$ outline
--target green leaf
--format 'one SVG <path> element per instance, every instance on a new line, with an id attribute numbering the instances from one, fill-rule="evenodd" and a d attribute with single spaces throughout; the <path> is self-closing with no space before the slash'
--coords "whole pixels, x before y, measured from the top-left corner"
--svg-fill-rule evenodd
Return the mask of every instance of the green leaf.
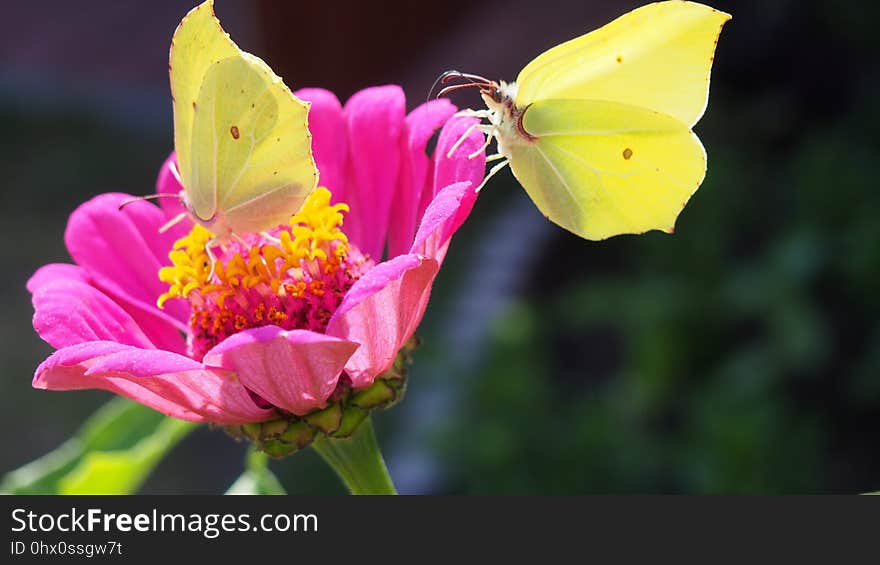
<path id="1" fill-rule="evenodd" d="M 61 494 L 129 494 L 138 489 L 156 465 L 161 461 L 165 454 L 197 425 L 192 423 L 165 417 L 159 423 L 151 434 L 145 437 L 128 449 L 111 451 L 91 451 L 86 453 L 80 463 L 69 473 L 60 479 L 58 487 Z"/>
<path id="2" fill-rule="evenodd" d="M 225 494 L 230 495 L 283 495 L 287 493 L 276 477 L 268 467 L 268 457 L 263 453 L 252 448 L 248 453 L 245 472 L 231 485 Z"/>
<path id="3" fill-rule="evenodd" d="M 0 492 L 14 494 L 126 494 L 135 491 L 167 452 L 197 425 L 172 419 L 135 402 L 119 397 L 110 401 L 91 416 L 74 436 L 52 452 L 4 476 L 0 484 Z"/>

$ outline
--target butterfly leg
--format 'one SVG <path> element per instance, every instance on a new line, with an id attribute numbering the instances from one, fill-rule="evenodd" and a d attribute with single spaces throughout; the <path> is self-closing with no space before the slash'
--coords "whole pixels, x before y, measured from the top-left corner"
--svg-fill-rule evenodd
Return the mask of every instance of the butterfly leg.
<path id="1" fill-rule="evenodd" d="M 453 154 L 470 135 L 474 131 L 482 124 L 478 123 L 474 123 L 461 135 L 448 151 L 446 155 L 447 159 L 451 158 Z"/>
<path id="2" fill-rule="evenodd" d="M 210 264 L 210 268 L 209 273 L 207 279 L 209 281 L 214 277 L 217 260 L 216 256 L 213 251 L 213 248 L 219 246 L 219 242 L 216 238 L 212 238 L 206 242 L 204 249 L 209 258 Z"/>
<path id="3" fill-rule="evenodd" d="M 281 245 L 281 240 L 278 238 L 272 235 L 266 231 L 259 232 L 262 237 L 270 241 L 271 241 L 277 245 Z"/>
<path id="4" fill-rule="evenodd" d="M 169 165 L 169 169 L 174 177 L 181 186 L 183 186 L 183 182 L 177 166 L 176 162 L 172 161 Z"/>
<path id="5" fill-rule="evenodd" d="M 486 135 L 486 139 L 483 145 L 478 149 L 472 153 L 468 155 L 468 159 L 473 159 L 485 151 L 489 146 L 494 138 L 495 128 L 492 126 L 485 126 L 485 125 L 478 128 Z"/>
<path id="6" fill-rule="evenodd" d="M 231 237 L 236 240 L 239 244 L 246 248 L 250 246 L 246 240 L 244 240 L 241 236 L 236 233 L 232 232 L 231 234 L 230 232 Z"/>
<path id="7" fill-rule="evenodd" d="M 182 221 L 189 215 L 185 212 L 181 212 L 173 218 L 160 227 L 158 231 L 161 234 L 163 234 Z"/>
<path id="8" fill-rule="evenodd" d="M 493 166 L 482 182 L 476 190 L 477 193 L 479 193 L 489 180 L 491 178 L 498 172 L 502 169 L 509 164 L 509 160 L 505 160 Z"/>
<path id="9" fill-rule="evenodd" d="M 488 119 L 490 116 L 490 111 L 486 109 L 487 110 L 474 110 L 469 108 L 460 111 L 454 114 L 454 117 L 474 117 L 482 119 Z"/>

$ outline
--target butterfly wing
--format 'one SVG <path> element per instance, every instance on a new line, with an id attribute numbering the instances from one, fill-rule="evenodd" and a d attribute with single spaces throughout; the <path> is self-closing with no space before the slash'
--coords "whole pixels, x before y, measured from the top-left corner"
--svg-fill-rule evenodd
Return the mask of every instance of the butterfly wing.
<path id="1" fill-rule="evenodd" d="M 222 28 L 213 11 L 213 0 L 207 0 L 188 13 L 173 35 L 169 62 L 174 110 L 175 142 L 179 170 L 192 212 L 203 222 L 223 221 L 215 227 L 240 233 L 263 230 L 286 221 L 298 208 L 317 183 L 317 171 L 312 155 L 307 119 L 309 104 L 294 96 L 283 82 L 262 60 L 239 49 Z"/>
<path id="2" fill-rule="evenodd" d="M 586 100 L 543 100 L 530 105 L 522 117 L 522 126 L 534 139 L 518 138 L 504 142 L 513 173 L 540 210 L 553 222 L 586 239 L 599 240 L 620 234 L 639 233 L 655 229 L 671 232 L 678 215 L 704 178 L 706 167 L 706 155 L 700 141 L 685 124 L 668 115 L 618 102 Z"/>
<path id="3" fill-rule="evenodd" d="M 582 99 L 614 101 L 658 111 L 676 118 L 688 126 L 693 126 L 703 114 L 707 103 L 710 71 L 719 34 L 730 15 L 698 3 L 678 1 L 666 1 L 647 5 L 626 14 L 599 29 L 548 50 L 529 63 L 520 73 L 517 80 L 516 106 L 523 108 L 536 101 L 546 99 Z"/>
<path id="4" fill-rule="evenodd" d="M 200 153 L 193 153 L 192 131 L 199 94 L 204 77 L 210 67 L 222 59 L 239 56 L 241 51 L 223 30 L 213 11 L 213 0 L 208 0 L 190 11 L 183 19 L 173 35 L 169 58 L 169 66 L 174 118 L 174 140 L 179 171 L 190 202 L 208 217 L 212 217 L 216 201 L 211 186 L 193 186 L 192 181 L 195 162 Z"/>
<path id="5" fill-rule="evenodd" d="M 206 72 L 196 101 L 190 150 L 195 157 L 191 171 L 191 204 L 196 215 L 207 222 L 215 213 L 230 230 L 239 233 L 260 231 L 285 222 L 296 212 L 317 183 L 318 174 L 311 150 L 311 136 L 308 129 L 308 103 L 297 98 L 263 61 L 249 54 L 243 52 L 212 64 Z"/>

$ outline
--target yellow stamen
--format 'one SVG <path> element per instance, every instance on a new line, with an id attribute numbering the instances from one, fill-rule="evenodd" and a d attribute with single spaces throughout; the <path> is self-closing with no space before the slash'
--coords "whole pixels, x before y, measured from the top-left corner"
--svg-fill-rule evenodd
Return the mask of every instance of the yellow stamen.
<path id="1" fill-rule="evenodd" d="M 187 298 L 197 290 L 202 296 L 213 295 L 218 305 L 223 309 L 225 300 L 235 294 L 237 288 L 247 289 L 266 283 L 276 294 L 282 291 L 281 284 L 290 269 L 317 269 L 308 272 L 333 273 L 342 263 L 349 250 L 348 238 L 341 230 L 344 212 L 350 211 L 344 203 L 330 205 L 331 193 L 325 188 L 317 188 L 306 200 L 299 212 L 290 218 L 290 226 L 281 231 L 278 244 L 271 242 L 248 249 L 245 258 L 239 253 L 224 261 L 217 261 L 211 278 L 211 261 L 204 247 L 215 235 L 197 223 L 188 234 L 177 241 L 169 255 L 172 265 L 161 268 L 158 274 L 160 279 L 169 285 L 168 290 L 157 299 L 160 309 L 169 298 Z M 295 296 L 306 291 L 306 284 L 285 284 L 283 289 Z M 268 315 L 277 318 L 281 312 Z"/>

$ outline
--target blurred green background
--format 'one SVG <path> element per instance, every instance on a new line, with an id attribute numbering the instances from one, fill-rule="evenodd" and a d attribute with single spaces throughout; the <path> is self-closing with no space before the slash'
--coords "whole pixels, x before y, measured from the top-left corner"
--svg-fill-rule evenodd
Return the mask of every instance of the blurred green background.
<path id="1" fill-rule="evenodd" d="M 379 439 L 402 493 L 855 493 L 880 489 L 880 194 L 875 171 L 878 161 L 880 71 L 874 25 L 880 16 L 876 2 L 773 1 L 713 3 L 734 15 L 718 45 L 708 112 L 696 128 L 709 153 L 708 177 L 679 219 L 674 236 L 657 233 L 596 243 L 582 241 L 543 220 L 507 172 L 497 177 L 482 194 L 468 223 L 456 237 L 420 331 L 424 344 L 417 353 L 406 401 L 376 418 Z M 0 144 L 2 253 L 6 284 L 0 286 L 2 358 L 2 473 L 18 467 L 61 444 L 108 395 L 100 392 L 52 393 L 29 388 L 34 369 L 52 350 L 32 332 L 26 280 L 41 263 L 68 260 L 62 239 L 66 218 L 80 202 L 109 189 L 149 194 L 159 166 L 172 147 L 166 51 L 175 25 L 194 2 L 165 1 L 19 4 L 5 8 L 8 31 L 0 40 Z M 361 3 L 346 9 L 331 3 L 219 2 L 218 15 L 241 46 L 264 57 L 293 87 L 324 86 L 345 98 L 360 87 L 391 82 L 404 85 L 411 108 L 423 101 L 436 74 L 450 67 L 511 80 L 531 57 L 639 5 L 628 1 L 452 1 L 415 7 L 407 2 Z M 141 492 L 221 493 L 239 476 L 245 447 L 204 427 L 177 447 L 148 480 Z M 312 451 L 271 465 L 289 492 L 342 493 L 342 487 Z M 465 93 L 453 100 L 462 107 L 479 103 Z"/>

